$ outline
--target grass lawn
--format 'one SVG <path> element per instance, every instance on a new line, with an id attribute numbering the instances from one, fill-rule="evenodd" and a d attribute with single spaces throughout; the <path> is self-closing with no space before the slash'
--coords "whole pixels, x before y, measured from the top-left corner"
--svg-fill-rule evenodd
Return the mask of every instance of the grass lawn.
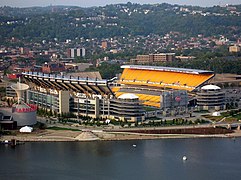
<path id="1" fill-rule="evenodd" d="M 54 127 L 49 127 L 46 129 L 57 130 L 63 130 L 76 131 L 82 131 L 78 129 L 67 128 L 52 126 Z"/>
<path id="2" fill-rule="evenodd" d="M 222 111 L 221 116 L 215 116 L 207 115 L 203 115 L 203 117 L 207 118 L 213 121 L 217 122 L 223 119 L 224 118 L 225 118 L 224 122 L 229 122 L 227 123 L 236 122 L 239 120 L 241 120 L 241 112 L 235 111 L 237 112 L 227 111 L 227 112 L 223 112 Z"/>
<path id="3" fill-rule="evenodd" d="M 153 111 L 157 110 L 157 108 L 149 107 L 150 106 L 145 106 L 142 108 L 146 111 Z"/>
<path id="4" fill-rule="evenodd" d="M 225 119 L 224 122 L 231 123 L 237 122 L 238 120 L 238 119 L 233 117 L 229 117 Z"/>
<path id="5" fill-rule="evenodd" d="M 213 121 L 217 122 L 224 118 L 224 116 L 217 116 L 205 115 L 201 115 L 204 117 Z"/>
<path id="6" fill-rule="evenodd" d="M 239 114 L 236 114 L 232 117 L 239 119 L 237 120 L 241 120 L 241 113 L 237 113 Z"/>

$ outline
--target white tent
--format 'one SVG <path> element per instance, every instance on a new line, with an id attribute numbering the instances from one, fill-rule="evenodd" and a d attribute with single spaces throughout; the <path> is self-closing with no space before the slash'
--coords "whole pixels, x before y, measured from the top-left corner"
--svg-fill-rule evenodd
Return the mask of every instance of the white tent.
<path id="1" fill-rule="evenodd" d="M 214 112 L 213 111 L 212 116 L 221 116 L 221 113 L 219 112 Z"/>
<path id="2" fill-rule="evenodd" d="M 108 118 L 106 121 L 105 119 L 105 123 L 108 124 L 111 122 Z"/>
<path id="3" fill-rule="evenodd" d="M 26 133 L 31 133 L 33 130 L 33 128 L 28 126 L 25 126 L 23 127 L 18 131 Z"/>

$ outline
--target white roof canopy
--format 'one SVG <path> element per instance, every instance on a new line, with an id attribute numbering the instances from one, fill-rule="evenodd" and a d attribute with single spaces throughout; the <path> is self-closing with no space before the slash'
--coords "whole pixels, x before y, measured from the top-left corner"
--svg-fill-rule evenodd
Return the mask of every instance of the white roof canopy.
<path id="1" fill-rule="evenodd" d="M 203 90 L 220 90 L 221 88 L 215 85 L 206 85 L 201 88 Z"/>
<path id="2" fill-rule="evenodd" d="M 121 95 L 117 98 L 120 99 L 139 99 L 139 97 L 134 94 L 128 93 L 126 93 Z"/>

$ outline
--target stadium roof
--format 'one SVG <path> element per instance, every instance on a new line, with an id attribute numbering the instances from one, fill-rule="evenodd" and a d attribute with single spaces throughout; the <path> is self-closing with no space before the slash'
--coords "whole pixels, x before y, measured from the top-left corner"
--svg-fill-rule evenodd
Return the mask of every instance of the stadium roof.
<path id="1" fill-rule="evenodd" d="M 68 91 L 73 91 L 81 93 L 92 94 L 110 94 L 114 95 L 109 85 L 117 78 L 113 78 L 109 80 L 100 80 L 96 79 L 84 78 L 69 76 L 63 76 L 33 72 L 22 72 L 23 76 L 27 84 L 34 84 L 34 86 L 37 86 L 49 89 L 63 90 Z"/>
<path id="2" fill-rule="evenodd" d="M 149 66 L 133 65 L 122 65 L 121 68 L 137 69 L 146 70 L 162 71 L 175 72 L 187 73 L 194 74 L 211 74 L 215 73 L 213 71 L 203 70 L 194 69 L 182 68 L 169 67 L 159 66 Z"/>

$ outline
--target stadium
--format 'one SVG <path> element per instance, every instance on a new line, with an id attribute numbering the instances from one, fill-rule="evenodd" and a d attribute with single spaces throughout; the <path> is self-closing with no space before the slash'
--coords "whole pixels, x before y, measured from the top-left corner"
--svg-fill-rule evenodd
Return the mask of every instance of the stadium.
<path id="1" fill-rule="evenodd" d="M 184 114 L 188 112 L 188 106 L 195 98 L 195 92 L 199 91 L 201 86 L 209 82 L 214 76 L 214 72 L 210 71 L 180 68 L 176 68 L 155 66 L 124 65 L 120 67 L 124 69 L 124 70 L 119 80 L 120 87 L 113 89 L 117 97 L 124 93 L 131 93 L 136 94 L 139 98 L 140 102 L 145 106 L 156 107 L 155 113 L 151 116 L 156 116 L 157 114 L 168 115 Z"/>
<path id="2" fill-rule="evenodd" d="M 27 92 L 26 99 L 27 103 L 35 104 L 41 107 L 47 108 L 60 114 L 71 112 L 80 115 L 89 116 L 95 118 L 108 118 L 125 121 L 142 121 L 149 117 L 155 117 L 160 115 L 164 116 L 180 114 L 184 114 L 188 112 L 188 107 L 195 96 L 195 93 L 200 90 L 201 86 L 208 83 L 214 76 L 214 72 L 211 71 L 168 67 L 152 66 L 126 65 L 122 65 L 123 71 L 119 79 L 115 78 L 107 80 L 102 80 L 100 74 L 96 75 L 90 72 L 82 73 L 79 77 L 47 74 L 32 72 L 22 72 L 25 83 L 31 87 Z"/>

